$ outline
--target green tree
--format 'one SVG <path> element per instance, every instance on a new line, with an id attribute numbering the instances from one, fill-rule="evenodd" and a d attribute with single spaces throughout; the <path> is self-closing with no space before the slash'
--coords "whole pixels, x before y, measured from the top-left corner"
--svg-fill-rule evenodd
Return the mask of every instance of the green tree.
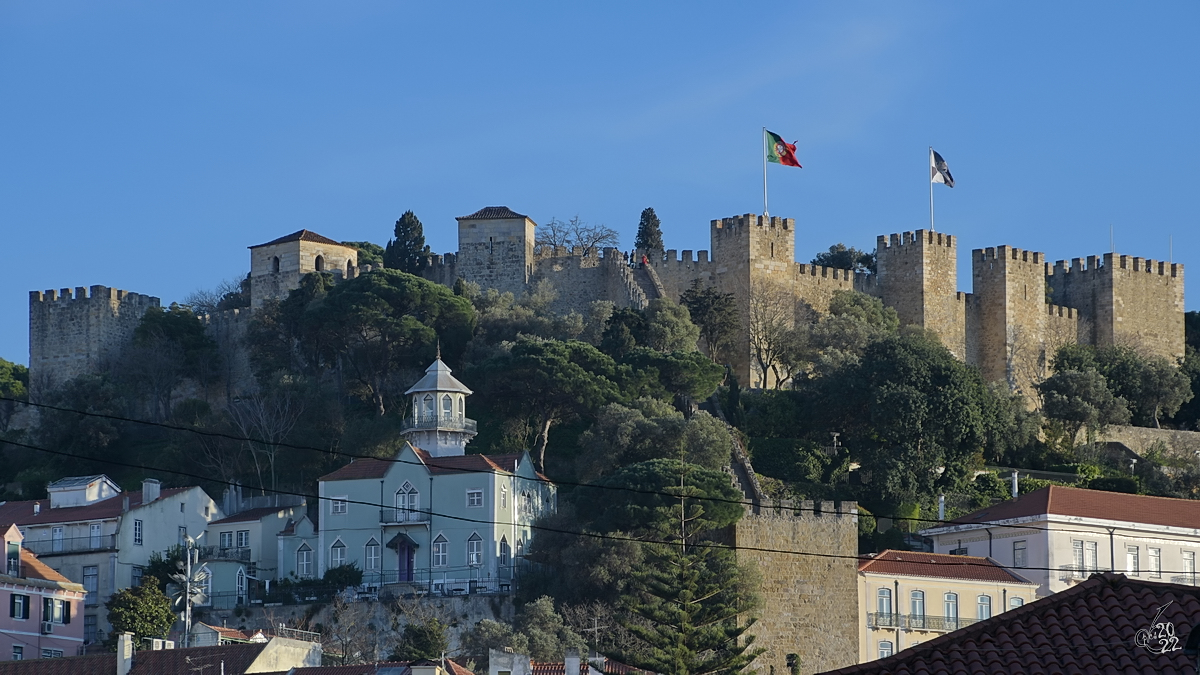
<path id="1" fill-rule="evenodd" d="M 661 398 L 672 397 L 682 397 L 693 400 L 703 400 L 714 392 L 724 377 L 724 369 L 697 351 L 676 351 L 664 353 L 648 348 L 638 347 L 625 354 L 620 363 L 627 365 L 643 377 L 649 390 Z"/>
<path id="2" fill-rule="evenodd" d="M 473 377 L 480 382 L 493 406 L 511 415 L 532 421 L 537 433 L 535 453 L 539 467 L 544 469 L 546 451 L 552 426 L 561 421 L 592 413 L 604 405 L 623 398 L 619 384 L 628 379 L 612 359 L 589 344 L 577 341 L 546 341 L 523 337 L 516 342 L 509 353 L 499 355 L 482 364 Z"/>
<path id="3" fill-rule="evenodd" d="M 829 312 L 814 323 L 801 330 L 801 344 L 797 350 L 799 359 L 810 364 L 815 375 L 824 375 L 835 371 L 844 365 L 858 361 L 869 345 L 897 333 L 899 326 L 899 319 L 894 309 L 884 306 L 881 300 L 856 291 L 835 291 L 830 301 Z"/>
<path id="4" fill-rule="evenodd" d="M 649 207 L 642 211 L 635 240 L 635 248 L 646 253 L 650 257 L 661 256 L 665 248 L 662 235 L 660 221 L 653 208 Z"/>
<path id="5" fill-rule="evenodd" d="M 184 546 L 174 545 L 167 550 L 165 555 L 158 551 L 152 552 L 149 558 L 149 563 L 146 567 L 143 574 L 143 584 L 152 579 L 165 595 L 171 575 L 180 573 L 184 569 L 185 551 Z"/>
<path id="6" fill-rule="evenodd" d="M 192 378 L 203 386 L 209 384 L 220 371 L 220 356 L 216 342 L 209 336 L 204 325 L 193 313 L 189 306 L 172 303 L 167 311 L 157 306 L 148 309 L 135 330 L 133 342 L 124 352 L 120 365 L 121 377 L 137 390 L 149 394 L 154 407 L 156 419 L 163 420 L 170 418 L 172 397 L 184 378 Z"/>
<path id="7" fill-rule="evenodd" d="M 419 275 L 426 268 L 431 249 L 426 245 L 422 224 L 412 211 L 408 210 L 396 221 L 394 229 L 394 238 L 389 240 L 383 253 L 382 259 L 385 267 L 407 273 Z"/>
<path id="8" fill-rule="evenodd" d="M 735 296 L 731 293 L 723 293 L 712 287 L 701 288 L 700 280 L 696 279 L 688 290 L 681 295 L 680 302 L 688 309 L 691 319 L 700 328 L 700 337 L 706 353 L 716 362 L 723 362 L 727 349 L 732 346 L 741 326 Z"/>
<path id="9" fill-rule="evenodd" d="M 876 268 L 876 253 L 861 251 L 853 247 L 847 248 L 842 242 L 829 247 L 828 251 L 817 254 L 811 261 L 812 265 L 851 270 L 858 272 L 868 271 L 874 273 Z"/>
<path id="10" fill-rule="evenodd" d="M 518 654 L 529 654 L 530 645 L 528 637 L 518 631 L 510 624 L 484 618 L 460 639 L 460 655 L 470 661 L 474 661 L 476 672 L 483 672 L 489 668 L 489 650 L 502 651 L 507 648 Z"/>
<path id="11" fill-rule="evenodd" d="M 447 627 L 437 618 L 426 618 L 425 619 L 408 623 L 404 628 L 400 638 L 389 658 L 392 661 L 411 661 L 425 659 L 433 660 L 440 659 L 449 649 L 449 643 L 446 633 Z"/>
<path id="12" fill-rule="evenodd" d="M 663 352 L 672 352 L 677 351 L 694 352 L 700 335 L 700 330 L 691 320 L 687 307 L 665 298 L 655 298 L 649 302 L 644 314 L 647 322 L 645 346 Z"/>
<path id="13" fill-rule="evenodd" d="M 603 352 L 615 358 L 620 358 L 639 345 L 645 345 L 647 341 L 647 333 L 648 327 L 645 317 L 642 312 L 629 308 L 617 308 L 610 315 L 602 335 L 599 347 Z"/>
<path id="14" fill-rule="evenodd" d="M 384 256 L 387 254 L 385 248 L 377 244 L 365 241 L 343 241 L 343 245 L 352 247 L 358 250 L 357 262 L 359 266 L 370 265 L 374 268 L 384 266 Z"/>
<path id="15" fill-rule="evenodd" d="M 108 611 L 108 619 L 113 628 L 108 640 L 110 647 L 115 647 L 117 634 L 123 632 L 129 632 L 134 634 L 134 644 L 141 644 L 142 640 L 149 637 L 158 638 L 166 637 L 175 621 L 176 617 L 171 607 L 171 601 L 160 588 L 158 580 L 152 577 L 143 577 L 142 585 L 121 590 L 114 594 L 105 604 Z"/>
<path id="16" fill-rule="evenodd" d="M 629 407 L 615 403 L 604 406 L 594 425 L 580 436 L 579 445 L 582 450 L 577 463 L 579 478 L 587 482 L 627 466 L 654 459 L 682 459 L 693 464 L 718 471 L 729 463 L 732 440 L 724 424 L 705 412 L 698 412 L 689 419 L 666 403 L 653 398 L 639 398 Z"/>
<path id="17" fill-rule="evenodd" d="M 20 403 L 16 402 L 28 400 L 29 376 L 28 367 L 0 358 L 0 397 L 13 400 L 0 400 L 0 433 L 7 431 L 12 417 L 17 411 Z"/>
<path id="18" fill-rule="evenodd" d="M 1161 428 L 1160 417 L 1170 417 L 1176 414 L 1182 405 L 1193 398 L 1190 376 L 1160 356 L 1145 360 L 1139 390 L 1138 408 L 1143 415 L 1152 419 L 1155 428 Z"/>
<path id="19" fill-rule="evenodd" d="M 1068 443 L 1073 447 L 1082 428 L 1100 429 L 1109 424 L 1121 424 L 1128 421 L 1129 413 L 1125 399 L 1113 395 L 1104 376 L 1095 370 L 1063 370 L 1056 373 L 1036 386 L 1044 399 L 1043 410 L 1046 416 L 1060 421 L 1066 430 Z"/>
<path id="20" fill-rule="evenodd" d="M 552 598 L 543 595 L 522 607 L 516 616 L 516 629 L 527 638 L 528 648 L 527 654 L 535 661 L 562 661 L 567 650 L 572 649 L 580 650 L 584 645 L 584 641 L 566 625 L 556 609 Z"/>

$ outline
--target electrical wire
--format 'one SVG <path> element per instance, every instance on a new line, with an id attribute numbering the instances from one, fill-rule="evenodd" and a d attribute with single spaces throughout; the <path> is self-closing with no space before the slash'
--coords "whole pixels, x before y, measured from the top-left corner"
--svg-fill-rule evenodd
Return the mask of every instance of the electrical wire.
<path id="1" fill-rule="evenodd" d="M 0 400 L 67 413 L 76 414 L 114 421 L 126 422 L 242 442 L 248 442 L 277 447 L 330 454 L 357 459 L 367 459 L 384 462 L 439 468 L 435 457 L 428 462 L 405 460 L 397 457 L 381 458 L 338 450 L 281 442 L 273 442 L 246 436 L 206 430 L 166 423 L 74 409 L 0 396 Z M 1099 534 L 1093 530 L 1000 523 L 973 523 L 913 516 L 870 514 L 870 517 L 928 523 L 938 526 L 964 526 L 979 530 L 996 529 L 1014 529 L 1023 531 L 1065 532 L 1094 536 Z M 531 480 L 553 486 L 565 486 L 618 491 L 676 499 L 680 495 L 658 491 L 629 487 L 555 480 L 539 477 Z M 704 497 L 706 501 L 754 507 L 765 505 L 746 499 L 735 500 L 719 497 Z M 809 507 L 794 503 L 789 507 L 779 507 L 783 511 L 822 513 L 815 506 Z M 1195 544 L 1195 540 L 1165 536 L 1155 536 L 1151 538 L 1169 542 Z M 469 473 L 490 473 L 487 469 L 454 466 L 448 468 Z M 1131 527 L 1113 527 L 1113 531 L 1133 531 L 1145 536 L 1143 532 Z"/>

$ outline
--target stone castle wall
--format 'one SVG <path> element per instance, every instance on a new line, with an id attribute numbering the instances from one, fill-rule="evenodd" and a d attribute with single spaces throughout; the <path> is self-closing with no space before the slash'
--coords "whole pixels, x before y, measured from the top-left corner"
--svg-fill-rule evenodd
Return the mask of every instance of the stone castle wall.
<path id="1" fill-rule="evenodd" d="M 246 339 L 252 315 L 251 310 L 247 308 L 226 310 L 201 316 L 200 320 L 205 324 L 208 335 L 216 342 L 221 357 L 222 379 L 224 381 L 226 398 L 231 400 L 238 393 L 253 390 L 255 386 L 253 371 L 250 362 Z"/>
<path id="2" fill-rule="evenodd" d="M 459 250 L 456 257 L 456 273 L 465 279 L 479 284 L 483 289 L 494 288 L 502 292 L 511 292 L 518 297 L 527 290 L 533 272 L 534 222 L 526 218 L 505 218 L 501 219 L 459 219 Z"/>
<path id="3" fill-rule="evenodd" d="M 858 655 L 857 555 L 857 504 L 803 501 L 794 505 L 785 501 L 778 504 L 768 503 L 748 509 L 746 515 L 732 528 L 731 543 L 736 546 L 739 563 L 756 566 L 762 579 L 759 588 L 762 601 L 757 624 L 749 630 L 757 637 L 754 644 L 767 650 L 752 666 L 761 672 L 788 673 L 788 654 L 797 654 L 799 671 L 803 674 L 822 672 L 856 663 Z"/>
<path id="4" fill-rule="evenodd" d="M 605 300 L 613 302 L 616 307 L 643 309 L 647 302 L 645 293 L 634 278 L 630 268 L 628 256 L 615 248 L 610 248 L 597 252 L 585 252 L 577 247 L 569 251 L 560 247 L 538 256 L 535 260 L 531 282 L 535 284 L 543 280 L 549 281 L 558 293 L 551 309 L 562 314 L 577 312 L 586 316 L 589 307 L 594 301 Z"/>
<path id="5" fill-rule="evenodd" d="M 30 382 L 33 395 L 80 375 L 98 372 L 130 341 L 145 312 L 152 307 L 161 306 L 158 298 L 99 285 L 88 287 L 30 292 Z"/>

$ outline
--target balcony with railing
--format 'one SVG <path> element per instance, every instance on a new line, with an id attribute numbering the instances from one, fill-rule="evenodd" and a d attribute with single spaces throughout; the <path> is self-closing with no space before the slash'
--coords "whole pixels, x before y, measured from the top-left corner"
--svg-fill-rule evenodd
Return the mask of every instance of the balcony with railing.
<path id="1" fill-rule="evenodd" d="M 440 415 L 436 413 L 422 413 L 406 417 L 403 423 L 402 431 L 419 430 L 441 430 L 464 431 L 472 433 L 477 433 L 477 424 L 475 420 L 458 415 Z"/>
<path id="2" fill-rule="evenodd" d="M 199 560 L 215 561 L 220 560 L 243 562 L 249 562 L 251 559 L 251 548 L 247 547 L 225 547 L 214 545 L 198 547 Z"/>
<path id="3" fill-rule="evenodd" d="M 115 533 L 108 535 L 96 535 L 80 537 L 58 538 L 32 540 L 26 539 L 21 545 L 39 557 L 100 551 L 117 550 L 117 541 Z"/>
<path id="4" fill-rule="evenodd" d="M 868 613 L 867 628 L 897 628 L 905 630 L 917 630 L 937 632 L 950 632 L 977 623 L 981 619 L 976 619 L 950 616 L 879 613 Z"/>
<path id="5" fill-rule="evenodd" d="M 1105 571 L 1096 567 L 1083 566 L 1073 565 L 1061 565 L 1059 568 L 1059 581 L 1067 583 L 1077 583 L 1088 579 L 1092 574 Z"/>
<path id="6" fill-rule="evenodd" d="M 429 513 L 418 510 L 403 508 L 386 508 L 380 510 L 380 523 L 384 525 L 409 524 L 427 524 L 430 518 Z"/>
<path id="7" fill-rule="evenodd" d="M 1195 572 L 1182 575 L 1177 575 L 1170 577 L 1170 582 L 1174 584 L 1193 586 L 1200 586 L 1200 577 Z"/>

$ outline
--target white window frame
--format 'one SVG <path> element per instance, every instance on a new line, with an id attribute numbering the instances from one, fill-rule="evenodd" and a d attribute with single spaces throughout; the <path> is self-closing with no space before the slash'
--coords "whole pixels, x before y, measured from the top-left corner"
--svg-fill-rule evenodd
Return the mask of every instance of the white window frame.
<path id="1" fill-rule="evenodd" d="M 448 567 L 448 540 L 444 535 L 439 533 L 432 543 L 432 549 L 433 567 Z"/>
<path id="2" fill-rule="evenodd" d="M 467 489 L 466 496 L 467 502 L 466 504 L 468 508 L 482 508 L 484 504 L 483 490 L 478 488 Z"/>
<path id="3" fill-rule="evenodd" d="M 1024 599 L 1018 596 L 1011 596 L 1009 599 L 1009 609 L 1015 609 L 1023 606 L 1025 602 Z"/>
<path id="4" fill-rule="evenodd" d="M 992 617 L 992 599 L 990 595 L 984 594 L 980 594 L 977 598 L 977 619 L 982 621 Z"/>
<path id="5" fill-rule="evenodd" d="M 894 653 L 894 646 L 893 642 L 886 640 L 881 640 L 878 644 L 878 658 L 883 659 L 892 656 Z"/>
<path id="6" fill-rule="evenodd" d="M 1140 547 L 1136 545 L 1126 545 L 1126 573 L 1131 576 L 1140 576 Z"/>
<path id="7" fill-rule="evenodd" d="M 330 563 L 329 568 L 335 568 L 346 564 L 346 553 L 347 547 L 339 537 L 330 547 Z"/>
<path id="8" fill-rule="evenodd" d="M 471 535 L 467 541 L 467 561 L 469 566 L 481 566 L 483 563 L 483 540 L 477 532 Z"/>
<path id="9" fill-rule="evenodd" d="M 379 543 L 375 538 L 371 538 L 364 546 L 364 569 L 368 571 L 378 571 L 381 567 L 381 548 Z"/>
<path id="10" fill-rule="evenodd" d="M 347 515 L 348 511 L 347 495 L 330 497 L 330 515 Z"/>
<path id="11" fill-rule="evenodd" d="M 1194 583 L 1196 576 L 1196 555 L 1195 551 L 1181 550 L 1182 570 L 1185 576 L 1189 576 Z"/>
<path id="12" fill-rule="evenodd" d="M 500 509 L 507 509 L 507 495 L 508 491 L 506 486 L 500 486 Z"/>
<path id="13" fill-rule="evenodd" d="M 60 526 L 54 526 L 51 528 L 52 542 L 52 550 L 55 552 L 62 552 L 64 549 L 64 527 Z"/>
<path id="14" fill-rule="evenodd" d="M 236 542 L 237 548 L 248 548 L 250 544 L 250 530 L 237 530 Z"/>
<path id="15" fill-rule="evenodd" d="M 311 578 L 313 575 L 313 570 L 312 549 L 306 544 L 302 544 L 296 552 L 297 576 L 301 578 Z"/>
<path id="16" fill-rule="evenodd" d="M 887 587 L 882 587 L 877 590 L 876 596 L 877 602 L 876 610 L 878 614 L 890 616 L 893 612 L 893 606 L 892 589 Z"/>
<path id="17" fill-rule="evenodd" d="M 396 510 L 396 521 L 416 521 L 421 520 L 419 492 L 410 482 L 406 481 L 396 493 L 394 502 Z"/>
<path id="18" fill-rule="evenodd" d="M 1026 567 L 1028 563 L 1027 554 L 1027 540 L 1019 540 L 1013 542 L 1013 566 L 1016 568 L 1022 568 Z"/>
<path id="19" fill-rule="evenodd" d="M 226 549 L 233 548 L 233 544 L 234 540 L 233 535 L 234 535 L 233 531 L 223 531 L 219 533 L 219 548 Z"/>
<path id="20" fill-rule="evenodd" d="M 1158 579 L 1162 577 L 1161 548 L 1148 548 L 1148 559 L 1149 567 L 1148 566 L 1149 577 Z"/>

